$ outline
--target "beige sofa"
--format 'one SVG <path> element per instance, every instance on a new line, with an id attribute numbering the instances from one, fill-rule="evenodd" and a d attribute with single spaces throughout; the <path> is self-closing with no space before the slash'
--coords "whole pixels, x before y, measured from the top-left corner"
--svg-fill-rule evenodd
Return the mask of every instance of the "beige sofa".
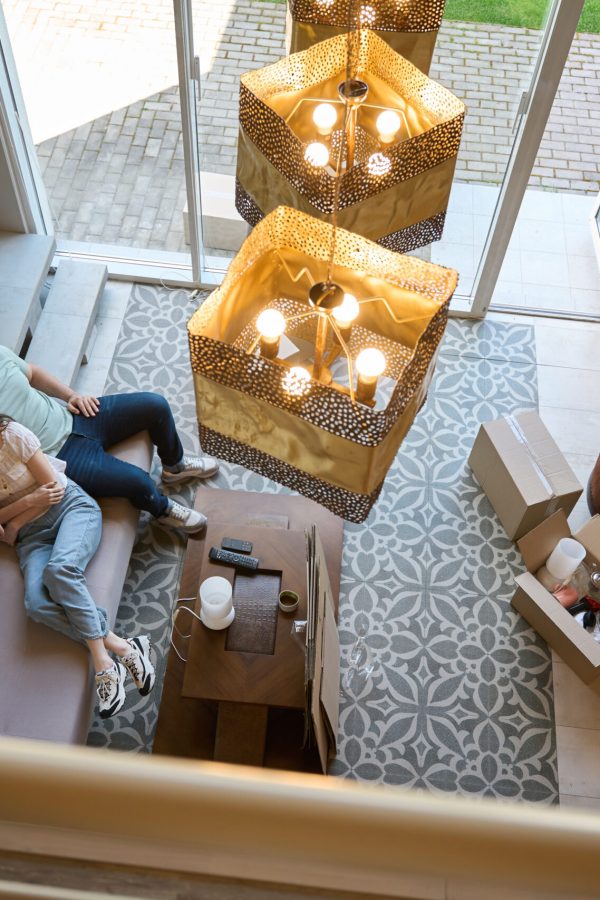
<path id="1" fill-rule="evenodd" d="M 23 584 L 14 549 L 0 543 L 0 602 L 1 606 L 0 639 L 0 734 L 59 742 L 80 744 L 86 741 L 95 705 L 94 685 L 87 649 L 57 632 L 28 619 L 24 611 Z M 127 500 L 107 499 L 101 502 L 103 517 L 103 533 L 100 546 L 87 570 L 87 579 L 93 596 L 107 611 L 114 624 L 129 563 L 139 516 L 138 512 Z M 110 452 L 149 471 L 152 459 L 152 445 L 144 432 L 120 444 Z"/>

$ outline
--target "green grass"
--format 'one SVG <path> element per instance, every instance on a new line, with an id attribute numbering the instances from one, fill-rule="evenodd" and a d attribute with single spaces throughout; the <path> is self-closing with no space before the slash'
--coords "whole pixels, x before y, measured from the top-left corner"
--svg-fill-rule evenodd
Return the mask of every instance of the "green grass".
<path id="1" fill-rule="evenodd" d="M 549 4 L 549 0 L 447 0 L 445 18 L 452 20 L 490 23 L 538 29 L 542 27 Z M 600 0 L 586 0 L 577 31 L 600 33 Z"/>
<path id="2" fill-rule="evenodd" d="M 449 20 L 498 24 L 528 28 L 541 29 L 551 0 L 447 0 L 445 16 Z M 596 33 L 600 33 L 600 0 L 586 0 L 577 31 Z M 285 3 L 287 0 L 268 0 L 268 2 Z"/>

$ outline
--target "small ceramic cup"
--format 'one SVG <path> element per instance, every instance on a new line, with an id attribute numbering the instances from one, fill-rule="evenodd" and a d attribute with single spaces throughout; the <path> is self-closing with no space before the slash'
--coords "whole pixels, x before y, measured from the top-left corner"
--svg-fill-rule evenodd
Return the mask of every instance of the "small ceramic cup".
<path id="1" fill-rule="evenodd" d="M 278 603 L 279 607 L 283 612 L 288 613 L 294 612 L 299 607 L 299 596 L 295 591 L 285 590 L 280 593 Z"/>

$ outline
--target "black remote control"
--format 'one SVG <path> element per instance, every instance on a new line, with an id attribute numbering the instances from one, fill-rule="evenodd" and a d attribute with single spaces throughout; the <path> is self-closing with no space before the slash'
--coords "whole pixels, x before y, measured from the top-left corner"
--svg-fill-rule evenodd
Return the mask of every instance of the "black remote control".
<path id="1" fill-rule="evenodd" d="M 231 565 L 238 567 L 256 570 L 259 564 L 259 558 L 235 553 L 214 547 L 209 550 L 209 559 L 213 561 Z"/>
<path id="2" fill-rule="evenodd" d="M 227 537 L 224 537 L 221 543 L 221 548 L 227 550 L 239 553 L 248 554 L 252 552 L 253 546 L 251 542 L 244 540 Z"/>

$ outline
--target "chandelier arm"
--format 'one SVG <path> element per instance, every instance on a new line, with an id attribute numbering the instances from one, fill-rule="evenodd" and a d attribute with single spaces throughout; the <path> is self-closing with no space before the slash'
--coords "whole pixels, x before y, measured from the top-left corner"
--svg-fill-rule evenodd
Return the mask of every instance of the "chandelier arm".
<path id="1" fill-rule="evenodd" d="M 378 301 L 383 303 L 384 306 L 389 315 L 396 324 L 405 324 L 419 321 L 430 318 L 429 314 L 421 316 L 398 318 L 394 313 L 386 298 L 382 297 L 373 297 L 367 298 L 358 301 L 359 305 Z"/>
<path id="2" fill-rule="evenodd" d="M 309 310 L 309 311 L 301 313 L 286 317 L 286 324 L 293 321 L 297 321 L 312 316 L 319 314 L 314 310 Z"/>
<path id="3" fill-rule="evenodd" d="M 297 101 L 295 105 L 292 110 L 284 120 L 287 125 L 290 120 L 294 115 L 298 109 L 305 100 L 315 100 L 318 98 L 313 98 L 307 97 L 309 98 L 303 98 Z"/>
<path id="4" fill-rule="evenodd" d="M 297 103 L 284 121 L 288 123 L 289 121 L 302 104 L 309 102 L 314 103 L 322 103 L 325 99 L 327 103 L 336 106 L 344 106 L 344 102 L 334 97 L 330 98 L 325 98 L 317 96 L 306 96 L 297 101 Z M 372 104 L 368 107 L 373 108 L 387 109 L 387 107 L 382 106 L 376 107 Z"/>
<path id="5" fill-rule="evenodd" d="M 316 283 L 310 270 L 306 266 L 302 267 L 298 273 L 294 276 L 291 269 L 286 260 L 278 249 L 277 254 L 293 283 L 298 283 L 305 274 L 311 284 L 311 287 Z"/>
<path id="6" fill-rule="evenodd" d="M 332 347 L 326 359 L 326 365 L 329 369 L 332 363 L 337 359 L 340 354 L 342 350 L 341 346 L 337 345 Z"/>

